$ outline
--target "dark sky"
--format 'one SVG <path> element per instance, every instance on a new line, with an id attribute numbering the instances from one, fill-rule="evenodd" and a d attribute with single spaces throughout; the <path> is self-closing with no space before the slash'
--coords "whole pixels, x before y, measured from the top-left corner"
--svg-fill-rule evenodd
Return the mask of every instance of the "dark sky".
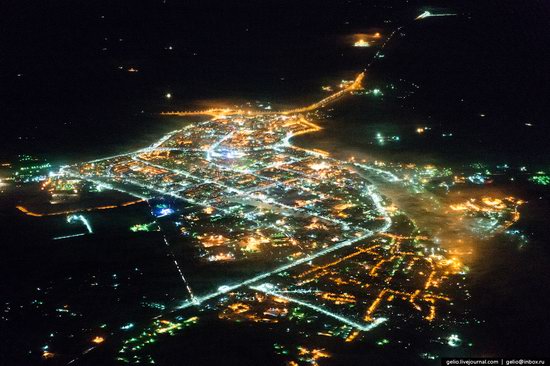
<path id="1" fill-rule="evenodd" d="M 48 144 L 54 141 L 75 140 L 92 125 L 99 136 L 118 134 L 139 112 L 154 113 L 167 108 L 179 108 L 197 100 L 233 98 L 252 99 L 268 97 L 285 102 L 318 90 L 320 78 L 334 78 L 362 67 L 366 60 L 339 56 L 350 53 L 346 45 L 338 43 L 341 37 L 368 30 L 374 26 L 391 29 L 437 3 L 435 10 L 449 10 L 462 14 L 463 23 L 444 22 L 438 31 L 417 32 L 417 42 L 395 42 L 394 55 L 377 69 L 380 74 L 416 80 L 425 87 L 418 97 L 419 104 L 438 105 L 468 93 L 506 122 L 522 120 L 545 124 L 549 113 L 548 102 L 550 80 L 548 54 L 550 36 L 548 31 L 549 7 L 544 1 L 437 1 L 316 1 L 148 1 L 139 1 L 9 1 L 2 5 L 0 76 L 1 116 L 4 130 L 0 143 L 14 151 Z M 18 137 L 34 139 L 34 146 L 22 145 Z M 163 97 L 168 91 L 175 95 L 168 105 Z M 70 122 L 73 130 L 66 132 L 60 130 Z M 130 66 L 140 70 L 134 74 L 126 72 Z"/>

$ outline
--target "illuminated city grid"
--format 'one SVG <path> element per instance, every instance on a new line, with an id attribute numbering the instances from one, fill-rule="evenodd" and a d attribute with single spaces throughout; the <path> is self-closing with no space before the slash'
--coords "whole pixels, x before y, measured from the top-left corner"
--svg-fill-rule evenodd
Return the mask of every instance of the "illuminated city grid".
<path id="1" fill-rule="evenodd" d="M 411 312 L 417 314 L 418 319 L 429 323 L 437 320 L 439 307 L 448 312 L 451 300 L 447 292 L 456 291 L 450 280 L 464 276 L 464 267 L 456 257 L 450 258 L 432 239 L 422 235 L 410 220 L 379 194 L 365 175 L 373 174 L 389 182 L 403 183 L 397 169 L 353 161 L 340 161 L 319 150 L 309 150 L 293 146 L 289 140 L 294 136 L 321 130 L 300 111 L 313 110 L 359 88 L 365 75 L 361 74 L 343 90 L 313 106 L 290 112 L 247 113 L 227 110 L 209 110 L 213 118 L 170 133 L 149 147 L 130 153 L 65 167 L 60 172 L 59 178 L 85 180 L 108 188 L 120 190 L 146 200 L 159 196 L 167 196 L 184 201 L 195 208 L 183 213 L 179 228 L 181 235 L 189 237 L 196 247 L 199 259 L 206 262 L 242 261 L 259 256 L 272 259 L 271 269 L 240 282 L 231 282 L 205 293 L 194 293 L 175 258 L 174 262 L 190 296 L 176 310 L 176 314 L 219 299 L 220 319 L 262 322 L 278 322 L 296 306 L 312 311 L 347 327 L 339 336 L 350 342 L 394 317 L 402 317 Z M 166 316 L 155 322 L 144 338 L 133 338 L 126 341 L 121 353 L 138 352 L 161 334 L 182 329 L 187 321 L 168 320 Z M 483 201 L 491 207 L 501 209 L 501 201 Z M 132 231 L 147 230 L 148 225 L 132 227 Z M 165 208 L 161 215 L 174 213 Z M 281 306 L 269 306 L 274 300 Z"/>
<path id="2" fill-rule="evenodd" d="M 364 93 L 363 84 L 366 75 L 363 71 L 352 81 L 342 83 L 340 90 L 309 106 L 280 112 L 214 108 L 205 110 L 163 112 L 168 116 L 211 115 L 211 119 L 169 133 L 150 146 L 133 152 L 63 167 L 42 185 L 51 193 L 52 203 L 78 193 L 84 181 L 92 183 L 94 188 L 118 190 L 139 198 L 124 203 L 48 213 L 35 212 L 21 205 L 16 208 L 30 216 L 67 215 L 68 223 L 83 226 L 82 232 L 52 238 L 56 240 L 92 234 L 94 230 L 81 211 L 108 210 L 151 201 L 160 197 L 180 201 L 186 205 L 184 210 L 167 206 L 150 208 L 156 218 L 171 217 L 180 235 L 191 241 L 198 261 L 206 264 L 229 263 L 246 265 L 250 261 L 262 259 L 265 266 L 244 280 L 229 277 L 217 287 L 197 290 L 180 265 L 166 236 L 163 241 L 188 294 L 174 309 L 160 304 L 150 305 L 163 312 L 135 334 L 133 322 L 120 328 L 130 334 L 119 350 L 118 360 L 125 363 L 155 362 L 145 350 L 162 336 L 176 334 L 199 323 L 204 310 L 214 310 L 219 321 L 309 325 L 311 313 L 319 326 L 318 335 L 341 338 L 345 342 L 358 341 L 374 328 L 409 321 L 429 327 L 445 324 L 444 331 L 461 322 L 455 310 L 468 295 L 464 284 L 468 270 L 460 258 L 470 253 L 442 249 L 439 238 L 428 234 L 382 191 L 382 186 L 421 196 L 425 207 L 444 214 L 468 228 L 479 237 L 502 233 L 522 235 L 508 228 L 520 219 L 518 208 L 524 201 L 510 196 L 482 196 L 454 197 L 450 193 L 455 186 L 488 184 L 491 174 L 480 168 L 470 175 L 430 165 L 400 164 L 360 161 L 352 157 L 347 161 L 338 160 L 321 150 L 300 148 L 290 143 L 293 137 L 318 131 L 322 128 L 314 121 L 318 110 L 347 95 Z M 325 349 L 299 346 L 288 365 L 297 365 L 301 362 L 317 365 L 317 360 L 332 357 Z M 357 40 L 354 47 L 369 47 L 374 41 L 379 47 L 374 59 L 383 57 L 382 50 L 400 27 L 382 41 L 380 32 Z M 163 231 L 155 220 L 130 227 L 130 231 Z M 458 334 L 449 334 L 439 340 L 452 347 L 462 344 Z M 548 176 L 541 171 L 531 179 L 537 184 L 549 184 Z M 104 342 L 103 336 L 97 336 L 83 355 Z M 286 355 L 291 353 L 284 345 L 274 344 L 274 352 Z M 398 136 L 387 137 L 377 134 L 379 144 L 399 140 Z M 415 19 L 453 15 L 424 12 Z M 437 189 L 448 195 L 445 201 L 431 193 Z M 380 88 L 368 91 L 372 96 L 382 95 Z M 391 341 L 382 338 L 376 344 L 383 346 Z M 421 127 L 415 133 L 424 134 L 428 127 Z M 46 349 L 43 358 L 54 357 Z"/>

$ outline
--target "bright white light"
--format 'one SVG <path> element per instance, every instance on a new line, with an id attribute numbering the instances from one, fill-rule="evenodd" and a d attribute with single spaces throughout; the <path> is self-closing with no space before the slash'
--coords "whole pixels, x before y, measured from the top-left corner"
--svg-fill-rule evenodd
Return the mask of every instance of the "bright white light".
<path id="1" fill-rule="evenodd" d="M 227 285 L 223 285 L 218 288 L 219 293 L 220 292 L 223 293 L 227 292 L 231 290 L 231 287 Z"/>
<path id="2" fill-rule="evenodd" d="M 448 345 L 452 347 L 458 347 L 462 342 L 458 335 L 455 334 L 451 334 L 447 339 L 448 341 Z"/>

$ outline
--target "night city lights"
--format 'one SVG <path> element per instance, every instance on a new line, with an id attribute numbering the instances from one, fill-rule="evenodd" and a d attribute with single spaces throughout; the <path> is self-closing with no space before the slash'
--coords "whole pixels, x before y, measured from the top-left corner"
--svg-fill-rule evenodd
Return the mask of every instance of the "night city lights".
<path id="1" fill-rule="evenodd" d="M 546 24 L 550 6 L 540 3 L 466 1 L 422 2 L 417 1 L 289 3 L 147 0 L 137 3 L 124 0 L 119 3 L 22 4 L 7 7 L 6 66 L 0 67 L 2 84 L 8 86 L 0 160 L 0 213 L 3 245 L 0 365 L 262 365 L 305 366 L 358 365 L 543 364 L 548 361 L 549 287 L 550 150 L 545 130 L 550 110 L 547 101 L 550 89 L 542 82 L 548 59 L 541 52 L 549 39 Z"/>

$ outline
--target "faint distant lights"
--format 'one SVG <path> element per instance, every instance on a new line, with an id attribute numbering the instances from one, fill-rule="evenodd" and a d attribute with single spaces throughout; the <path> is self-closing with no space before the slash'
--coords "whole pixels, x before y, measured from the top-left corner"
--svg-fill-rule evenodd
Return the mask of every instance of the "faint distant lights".
<path id="1" fill-rule="evenodd" d="M 135 67 L 131 66 L 130 67 L 126 67 L 121 65 L 120 64 L 117 68 L 120 70 L 126 71 L 130 73 L 135 73 L 139 72 L 139 69 Z"/>
<path id="2" fill-rule="evenodd" d="M 120 327 L 121 330 L 128 330 L 134 327 L 134 324 L 133 323 L 129 323 L 125 325 Z"/>
<path id="3" fill-rule="evenodd" d="M 426 131 L 431 130 L 431 127 L 427 126 L 423 126 L 416 128 L 416 130 L 415 130 L 417 134 L 424 134 Z"/>
<path id="4" fill-rule="evenodd" d="M 380 145 L 385 145 L 386 142 L 398 142 L 400 141 L 400 137 L 396 135 L 390 136 L 385 136 L 381 133 L 378 132 L 376 135 L 376 142 Z"/>
<path id="5" fill-rule="evenodd" d="M 530 178 L 528 179 L 532 182 L 536 184 L 546 186 L 550 185 L 550 175 L 547 174 L 543 171 L 538 171 L 537 173 Z"/>

